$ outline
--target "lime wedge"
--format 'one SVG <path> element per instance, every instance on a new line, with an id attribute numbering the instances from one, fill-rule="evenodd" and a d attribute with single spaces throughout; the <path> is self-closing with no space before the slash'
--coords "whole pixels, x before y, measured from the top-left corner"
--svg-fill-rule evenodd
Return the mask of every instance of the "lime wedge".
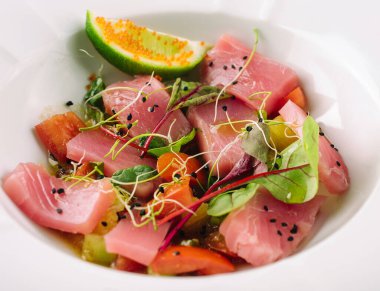
<path id="1" fill-rule="evenodd" d="M 210 46 L 202 41 L 192 41 L 179 37 L 159 32 L 154 31 L 145 27 L 139 26 L 127 19 L 112 19 L 96 16 L 91 12 L 87 10 L 86 25 L 86 31 L 90 40 L 101 55 L 112 64 L 121 70 L 131 75 L 140 74 L 150 74 L 154 71 L 158 75 L 166 79 L 174 78 L 187 72 L 196 66 L 204 57 Z"/>

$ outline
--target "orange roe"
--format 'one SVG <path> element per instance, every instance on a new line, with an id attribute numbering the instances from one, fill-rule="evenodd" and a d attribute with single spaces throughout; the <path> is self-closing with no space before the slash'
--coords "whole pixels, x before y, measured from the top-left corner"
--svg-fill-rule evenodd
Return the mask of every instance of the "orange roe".
<path id="1" fill-rule="evenodd" d="M 173 50 L 178 52 L 168 56 L 163 53 L 144 46 L 143 40 L 141 36 L 142 33 L 147 31 L 147 28 L 135 25 L 131 20 L 124 20 L 110 21 L 103 17 L 96 17 L 96 22 L 108 44 L 115 44 L 121 48 L 131 53 L 136 61 L 141 57 L 156 61 L 163 62 L 170 66 L 174 64 L 184 66 L 189 64 L 189 60 L 194 53 L 192 50 L 184 49 L 188 45 L 188 41 L 175 38 L 171 41 L 170 45 L 173 46 Z M 162 45 L 169 45 L 168 41 L 153 31 L 150 35 L 158 42 L 162 42 Z"/>

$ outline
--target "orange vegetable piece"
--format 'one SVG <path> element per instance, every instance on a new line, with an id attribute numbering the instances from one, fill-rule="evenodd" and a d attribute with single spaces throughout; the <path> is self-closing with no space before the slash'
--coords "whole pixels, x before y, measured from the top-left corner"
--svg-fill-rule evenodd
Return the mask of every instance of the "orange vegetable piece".
<path id="1" fill-rule="evenodd" d="M 92 166 L 90 162 L 84 162 L 83 164 L 79 166 L 75 174 L 78 176 L 84 176 L 88 175 L 92 170 L 93 172 L 94 167 Z"/>
<path id="2" fill-rule="evenodd" d="M 39 124 L 35 126 L 35 130 L 38 137 L 41 142 L 45 147 L 59 162 L 64 163 L 66 162 L 66 144 L 75 136 L 80 133 L 79 128 L 85 127 L 85 125 L 79 117 L 75 113 L 71 112 L 68 112 L 64 114 L 58 114 L 51 117 L 45 120 Z"/>
<path id="3" fill-rule="evenodd" d="M 188 175 L 192 175 L 191 182 L 192 185 L 198 185 L 197 178 L 201 184 L 204 185 L 206 181 L 206 175 L 203 169 L 199 171 L 195 174 L 196 171 L 201 168 L 201 164 L 198 159 L 194 158 L 187 159 L 190 157 L 186 154 L 182 153 L 174 153 L 170 152 L 162 155 L 158 158 L 157 165 L 157 171 L 161 174 L 161 178 L 168 182 L 173 181 L 173 174 L 177 173 L 181 176 Z M 168 169 L 164 169 L 173 161 L 172 165 Z"/>
<path id="4" fill-rule="evenodd" d="M 162 275 L 171 275 L 195 272 L 203 275 L 207 275 L 231 272 L 235 269 L 233 264 L 226 258 L 219 254 L 209 250 L 196 247 L 184 246 L 172 246 L 158 254 L 150 266 L 153 272 Z"/>
<path id="5" fill-rule="evenodd" d="M 162 200 L 169 199 L 177 201 L 183 205 L 183 206 L 187 206 L 193 203 L 195 199 L 192 194 L 192 190 L 190 186 L 190 178 L 187 176 L 182 178 L 177 182 L 165 188 L 164 189 L 164 193 L 161 193 L 157 196 Z M 159 217 L 163 217 L 170 213 L 175 211 L 181 209 L 181 206 L 171 201 L 161 201 L 153 200 L 148 203 L 155 203 L 154 211 L 159 211 L 163 207 L 160 213 Z"/>
<path id="6" fill-rule="evenodd" d="M 115 263 L 115 269 L 131 272 L 138 273 L 145 273 L 146 271 L 146 266 L 145 266 L 126 257 L 125 257 L 118 255 L 116 260 Z"/>
<path id="7" fill-rule="evenodd" d="M 305 111 L 307 111 L 307 100 L 301 88 L 299 87 L 298 87 L 291 92 L 285 97 L 286 100 L 290 100 L 296 104 L 300 107 Z"/>

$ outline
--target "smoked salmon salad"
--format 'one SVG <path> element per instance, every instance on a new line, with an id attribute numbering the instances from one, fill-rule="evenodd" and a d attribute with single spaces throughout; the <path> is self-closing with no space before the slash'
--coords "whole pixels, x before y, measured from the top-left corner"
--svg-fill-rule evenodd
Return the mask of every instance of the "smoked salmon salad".
<path id="1" fill-rule="evenodd" d="M 313 112 L 297 74 L 292 68 L 270 57 L 260 47 L 260 30 L 252 30 L 252 42 L 244 42 L 231 34 L 221 34 L 215 43 L 196 41 L 153 30 L 126 19 L 105 18 L 88 10 L 84 29 L 99 58 L 123 72 L 126 77 L 115 83 L 109 82 L 100 68 L 97 73 L 89 72 L 87 88 L 76 100 L 67 100 L 65 112 L 51 116 L 30 127 L 45 153 L 46 161 L 19 163 L 1 179 L 4 192 L 23 214 L 36 224 L 49 229 L 73 246 L 83 260 L 119 270 L 158 276 L 196 276 L 226 273 L 249 267 L 255 268 L 278 261 L 299 251 L 315 232 L 315 225 L 321 209 L 329 198 L 346 193 L 350 184 L 348 170 L 338 148 L 313 117 Z"/>

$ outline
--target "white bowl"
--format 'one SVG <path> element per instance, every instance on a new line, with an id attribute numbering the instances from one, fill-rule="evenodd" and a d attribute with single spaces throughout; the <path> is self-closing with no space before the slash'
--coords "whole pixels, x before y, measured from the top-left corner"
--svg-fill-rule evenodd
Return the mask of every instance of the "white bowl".
<path id="1" fill-rule="evenodd" d="M 319 289 L 332 290 L 342 288 L 372 290 L 380 287 L 380 281 L 375 276 L 375 258 L 380 259 L 380 237 L 377 231 L 379 196 L 380 156 L 378 151 L 380 142 L 380 100 L 379 95 L 380 73 L 380 43 L 374 30 L 378 29 L 377 12 L 380 6 L 374 2 L 362 1 L 354 5 L 345 1 L 250 1 L 153 1 L 128 2 L 124 1 L 94 1 L 89 4 L 66 1 L 58 7 L 56 3 L 40 0 L 29 4 L 22 2 L 11 4 L 0 12 L 0 24 L 4 28 L 12 27 L 12 33 L 4 33 L 0 41 L 0 62 L 3 70 L 0 75 L 1 95 L 0 122 L 2 131 L 0 177 L 23 161 L 45 162 L 45 155 L 33 134 L 32 128 L 46 113 L 65 111 L 64 103 L 69 100 L 79 103 L 83 95 L 87 76 L 104 64 L 103 75 L 108 83 L 127 77 L 103 61 L 90 44 L 83 30 L 86 9 L 90 8 L 99 14 L 112 17 L 128 17 L 143 25 L 162 31 L 214 43 L 222 33 L 229 32 L 251 46 L 253 38 L 252 28 L 258 27 L 260 31 L 259 51 L 296 69 L 310 102 L 311 113 L 320 122 L 324 131 L 339 149 L 346 161 L 352 181 L 351 189 L 343 198 L 333 201 L 323 209 L 317 232 L 298 254 L 274 264 L 255 269 L 249 269 L 226 275 L 192 278 L 172 278 L 150 277 L 115 271 L 84 262 L 74 256 L 70 250 L 47 231 L 33 224 L 11 203 L 0 189 L 0 201 L 7 211 L 0 211 L 0 250 L 1 290 L 34 290 L 80 288 L 95 290 L 203 290 L 211 288 L 222 290 L 291 290 Z M 78 49 L 84 49 L 96 57 L 90 58 Z"/>

